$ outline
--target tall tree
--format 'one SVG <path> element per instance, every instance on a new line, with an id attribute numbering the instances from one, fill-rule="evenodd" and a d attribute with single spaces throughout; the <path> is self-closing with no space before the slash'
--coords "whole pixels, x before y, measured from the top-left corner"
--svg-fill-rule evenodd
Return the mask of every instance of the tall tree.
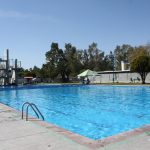
<path id="1" fill-rule="evenodd" d="M 129 58 L 131 53 L 132 55 L 133 47 L 129 46 L 131 45 L 124 44 L 121 46 L 116 46 L 115 51 L 114 49 L 115 62 L 116 70 L 121 70 L 121 61 L 128 62 L 129 62 Z"/>
<path id="2" fill-rule="evenodd" d="M 62 49 L 59 49 L 58 43 L 53 43 L 51 44 L 51 48 L 47 53 L 46 51 L 46 56 L 47 64 L 52 72 L 52 73 L 56 75 L 60 74 L 62 78 L 62 81 L 65 82 L 68 80 L 67 75 L 67 60 L 66 60 L 63 52 Z M 51 72 L 50 73 L 51 75 Z"/>
<path id="3" fill-rule="evenodd" d="M 106 71 L 111 70 L 111 71 L 116 68 L 113 67 L 115 67 L 114 60 L 114 55 L 111 50 L 110 53 L 104 57 L 103 66 L 103 67 L 105 71 L 108 70 Z"/>
<path id="4" fill-rule="evenodd" d="M 36 66 L 34 66 L 32 70 L 31 69 L 32 74 L 35 74 L 35 77 L 40 77 L 41 76 L 41 72 L 40 68 L 39 68 Z"/>
<path id="5" fill-rule="evenodd" d="M 64 54 L 67 61 L 67 68 L 68 66 L 67 72 L 68 78 L 71 73 L 71 76 L 76 76 L 79 72 L 81 67 L 80 62 L 78 59 L 78 57 L 76 47 L 72 46 L 70 43 L 66 44 L 65 43 L 65 47 Z"/>
<path id="6" fill-rule="evenodd" d="M 82 59 L 81 60 L 83 61 L 81 61 L 83 65 L 83 68 L 86 69 L 92 69 L 90 68 L 89 67 L 89 56 L 87 50 L 82 50 L 82 54 L 80 55 L 82 55 Z"/>
<path id="7" fill-rule="evenodd" d="M 55 79 L 55 78 L 58 74 L 55 68 L 48 62 L 45 64 L 44 63 L 41 69 L 41 77 L 44 78 L 49 78 L 53 80 Z"/>
<path id="8" fill-rule="evenodd" d="M 140 56 L 144 56 L 144 55 L 148 56 L 149 54 L 149 50 L 147 46 L 138 46 L 140 47 L 135 47 L 131 49 L 128 50 L 128 57 L 129 63 L 133 63 L 131 62 L 136 58 Z"/>
<path id="9" fill-rule="evenodd" d="M 102 67 L 104 56 L 104 52 L 103 52 L 99 49 L 97 48 L 97 44 L 96 43 L 92 43 L 91 46 L 90 44 L 87 53 L 88 51 L 88 57 L 89 61 L 88 59 L 88 65 L 89 69 L 97 71 L 102 70 L 103 70 Z"/>
<path id="10" fill-rule="evenodd" d="M 141 77 L 142 80 L 142 84 L 145 84 L 145 80 L 147 75 L 150 71 L 150 56 L 142 55 L 144 56 L 139 56 L 134 59 L 131 64 L 131 71 L 134 71 L 139 73 Z"/>

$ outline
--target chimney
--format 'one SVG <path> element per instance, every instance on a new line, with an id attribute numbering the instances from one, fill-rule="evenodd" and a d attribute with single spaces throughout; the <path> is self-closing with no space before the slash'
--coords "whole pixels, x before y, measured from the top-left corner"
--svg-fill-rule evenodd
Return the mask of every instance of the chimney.
<path id="1" fill-rule="evenodd" d="M 121 71 L 125 71 L 125 65 L 124 61 L 121 61 Z"/>

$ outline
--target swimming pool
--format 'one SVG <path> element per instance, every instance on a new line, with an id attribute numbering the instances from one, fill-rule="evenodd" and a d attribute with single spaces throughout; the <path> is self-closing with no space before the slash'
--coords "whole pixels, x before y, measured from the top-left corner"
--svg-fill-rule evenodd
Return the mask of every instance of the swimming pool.
<path id="1" fill-rule="evenodd" d="M 0 88 L 0 102 L 21 111 L 22 104 L 27 101 L 35 103 L 38 107 L 42 113 L 45 118 L 45 121 L 49 122 L 58 126 L 65 129 L 89 138 L 96 140 L 113 135 L 136 128 L 150 123 L 150 88 L 145 86 L 109 86 L 89 85 L 85 86 L 79 85 L 51 85 L 47 86 L 36 86 L 9 88 Z M 31 115 L 34 114 L 30 111 Z"/>

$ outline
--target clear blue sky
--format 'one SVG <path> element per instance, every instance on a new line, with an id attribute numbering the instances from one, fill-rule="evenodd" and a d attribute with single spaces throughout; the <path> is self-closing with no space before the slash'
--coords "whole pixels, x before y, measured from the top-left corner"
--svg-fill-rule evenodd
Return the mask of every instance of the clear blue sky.
<path id="1" fill-rule="evenodd" d="M 58 42 L 61 48 L 63 48 L 65 43 L 71 43 L 80 49 L 84 48 L 88 48 L 88 45 L 94 42 L 98 43 L 98 47 L 106 53 L 114 49 L 116 45 L 127 44 L 131 44 L 132 46 L 136 46 L 150 42 L 150 0 L 0 0 L 0 56 L 6 48 L 10 49 L 10 54 L 12 58 L 19 58 L 22 62 L 22 66 L 26 68 L 32 67 L 36 64 L 39 68 L 45 61 L 45 52 L 49 50 L 51 42 Z"/>

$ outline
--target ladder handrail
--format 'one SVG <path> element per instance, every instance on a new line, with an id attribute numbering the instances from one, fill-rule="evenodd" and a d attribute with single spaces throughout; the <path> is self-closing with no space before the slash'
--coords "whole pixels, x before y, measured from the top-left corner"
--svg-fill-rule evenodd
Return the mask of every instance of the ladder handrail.
<path id="1" fill-rule="evenodd" d="M 34 103 L 31 103 L 32 107 L 33 105 L 34 107 L 38 113 L 39 113 L 43 120 L 44 120 L 44 117 L 38 108 Z"/>
<path id="2" fill-rule="evenodd" d="M 28 110 L 29 106 L 30 106 L 37 116 L 39 119 L 39 116 L 35 109 L 34 108 L 31 103 L 28 105 L 27 104 L 26 115 L 26 121 L 28 121 Z"/>
<path id="3" fill-rule="evenodd" d="M 28 121 L 28 109 L 29 109 L 29 105 L 35 113 L 39 119 L 39 114 L 40 114 L 41 117 L 44 120 L 44 117 L 37 107 L 34 103 L 29 103 L 29 102 L 26 102 L 22 105 L 22 120 L 24 115 L 24 107 L 25 107 L 25 105 L 27 105 L 27 107 L 26 107 L 26 121 Z M 38 113 L 40 113 L 38 114 Z"/>
<path id="4" fill-rule="evenodd" d="M 29 102 L 25 102 L 22 106 L 22 120 L 23 118 L 24 112 L 23 114 L 24 110 L 25 105 L 30 105 L 30 103 Z"/>

